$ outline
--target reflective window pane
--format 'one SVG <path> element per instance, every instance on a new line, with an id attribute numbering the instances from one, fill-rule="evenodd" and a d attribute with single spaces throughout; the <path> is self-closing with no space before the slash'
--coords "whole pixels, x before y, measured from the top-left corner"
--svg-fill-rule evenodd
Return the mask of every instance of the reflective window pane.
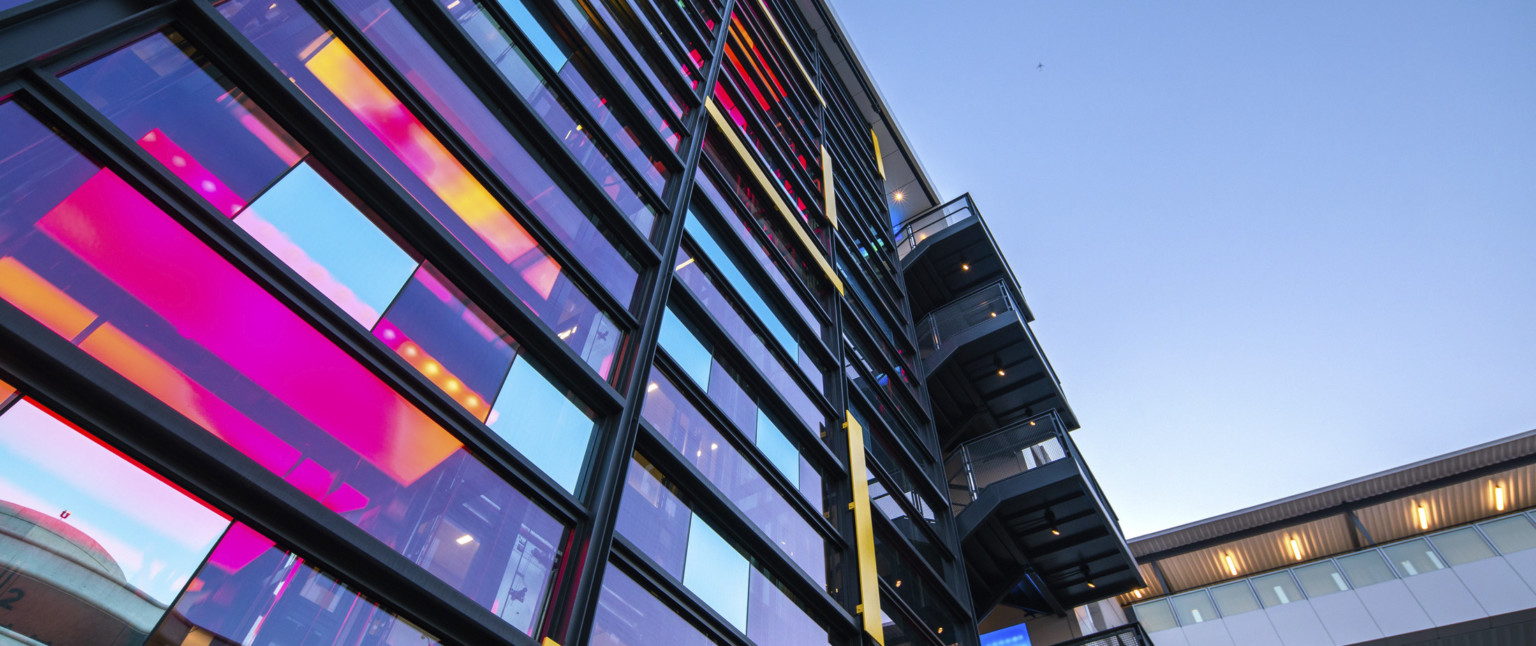
<path id="1" fill-rule="evenodd" d="M 5 584 L 5 603 L 0 603 L 0 625 L 56 643 L 115 644 L 121 631 L 145 636 L 188 581 L 230 523 L 227 517 L 181 491 L 28 400 L 20 400 L 0 415 L 0 571 Z"/>
<path id="2" fill-rule="evenodd" d="M 300 163 L 236 217 L 235 223 L 365 327 L 372 327 L 414 271 L 418 262 L 393 242 L 361 209 L 309 163 Z"/>
<path id="3" fill-rule="evenodd" d="M 151 644 L 345 644 L 361 646 L 412 646 L 438 643 L 411 624 L 383 610 L 293 554 L 276 547 L 273 542 L 239 522 L 222 539 L 175 608 L 175 612 L 160 625 Z"/>
<path id="4" fill-rule="evenodd" d="M 712 356 L 710 352 L 687 325 L 673 313 L 672 308 L 668 307 L 665 311 L 659 337 L 659 344 L 695 383 L 702 390 L 707 390 L 709 385 Z"/>
<path id="5" fill-rule="evenodd" d="M 568 491 L 575 494 L 582 472 L 582 468 L 594 427 L 594 422 L 586 412 L 570 400 L 566 394 L 552 384 L 527 361 L 516 361 L 509 372 L 497 398 L 498 403 L 489 420 L 489 427 L 548 474 Z"/>
<path id="6" fill-rule="evenodd" d="M 621 497 L 616 526 L 618 532 L 675 578 L 681 580 L 689 534 L 691 513 L 652 464 L 636 453 L 628 467 L 625 490 Z"/>
<path id="7" fill-rule="evenodd" d="M 1410 541 L 1384 547 L 1382 551 L 1401 576 L 1408 577 L 1427 572 L 1443 569 L 1447 566 L 1424 539 L 1416 539 Z"/>
<path id="8" fill-rule="evenodd" d="M 1332 561 L 1324 561 L 1317 563 L 1293 569 L 1296 578 L 1309 597 L 1317 597 L 1350 589 L 1349 585 Z"/>
<path id="9" fill-rule="evenodd" d="M 1180 625 L 1186 626 L 1221 618 L 1206 591 L 1202 590 L 1177 596 L 1170 598 L 1176 616 Z"/>
<path id="10" fill-rule="evenodd" d="M 602 589 L 592 630 L 591 646 L 651 646 L 662 644 L 681 646 L 709 646 L 714 643 L 624 572 L 609 563 L 602 580 Z"/>
<path id="11" fill-rule="evenodd" d="M 516 355 L 517 347 L 511 338 L 466 299 L 430 265 L 423 265 L 403 288 L 373 331 L 374 335 L 463 408 L 482 421 L 486 420 L 498 389 Z"/>
<path id="12" fill-rule="evenodd" d="M 760 646 L 777 645 L 819 645 L 828 643 L 827 631 L 810 618 L 776 583 L 754 567 L 751 573 L 746 636 Z"/>
<path id="13" fill-rule="evenodd" d="M 1529 549 L 1536 548 L 1536 528 L 1527 517 L 1520 515 L 1485 523 L 1480 526 L 1485 535 L 1490 539 L 1502 554 L 1510 554 Z"/>
<path id="14" fill-rule="evenodd" d="M 1359 588 L 1395 579 L 1396 575 L 1384 560 L 1381 554 L 1374 549 L 1357 554 L 1338 558 L 1337 562 L 1353 587 Z"/>
<path id="15" fill-rule="evenodd" d="M 746 558 L 725 540 L 701 518 L 696 515 L 691 518 L 683 580 L 686 587 L 738 629 L 746 632 L 748 580 L 751 568 Z"/>
<path id="16" fill-rule="evenodd" d="M 198 55 L 177 33 L 157 33 L 62 76 L 62 81 L 86 99 L 170 171 L 226 216 L 236 215 L 269 184 L 307 154 L 254 103 Z"/>
<path id="17" fill-rule="evenodd" d="M 771 421 L 762 411 L 757 412 L 757 431 L 756 444 L 758 448 L 770 462 L 781 471 L 791 484 L 798 486 L 801 460 L 797 449 Z"/>
<path id="18" fill-rule="evenodd" d="M 1493 550 L 1472 526 L 1459 529 L 1431 536 L 1430 539 L 1438 551 L 1449 565 L 1455 566 L 1495 556 Z"/>
<path id="19" fill-rule="evenodd" d="M 1299 601 L 1304 598 L 1302 592 L 1293 579 L 1289 572 L 1279 572 L 1272 574 L 1255 578 L 1250 580 L 1251 584 L 1265 607 L 1273 607 Z"/>
<path id="20" fill-rule="evenodd" d="M 1259 610 L 1260 606 L 1251 587 L 1247 581 L 1241 581 L 1211 588 L 1210 592 L 1213 599 L 1222 616 L 1227 617 L 1254 610 Z"/>
<path id="21" fill-rule="evenodd" d="M 1150 633 L 1173 629 L 1178 627 L 1176 620 L 1170 607 L 1166 600 L 1158 600 L 1134 606 L 1135 616 L 1138 622 Z"/>

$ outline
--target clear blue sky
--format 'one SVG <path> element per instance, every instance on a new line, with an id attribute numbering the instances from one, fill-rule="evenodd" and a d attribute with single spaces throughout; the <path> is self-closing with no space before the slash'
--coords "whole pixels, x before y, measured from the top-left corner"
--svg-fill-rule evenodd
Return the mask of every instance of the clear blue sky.
<path id="1" fill-rule="evenodd" d="M 1082 2 L 833 0 L 847 30 L 943 197 L 971 191 L 1008 256 L 1038 319 L 1035 328 L 1084 427 L 1075 436 L 1132 537 L 1536 428 L 1536 2 Z"/>

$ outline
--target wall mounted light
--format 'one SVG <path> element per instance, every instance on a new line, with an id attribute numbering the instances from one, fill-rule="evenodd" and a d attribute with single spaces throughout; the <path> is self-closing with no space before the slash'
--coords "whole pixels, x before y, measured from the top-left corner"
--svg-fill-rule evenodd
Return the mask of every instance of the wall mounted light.
<path id="1" fill-rule="evenodd" d="M 1494 490 L 1494 501 L 1496 510 L 1501 512 L 1505 510 L 1506 506 L 1505 489 L 1502 484 L 1496 484 Z"/>
<path id="2" fill-rule="evenodd" d="M 1290 550 L 1295 560 L 1299 561 L 1303 560 L 1303 556 L 1298 538 L 1290 538 L 1288 542 L 1289 544 Z"/>
<path id="3" fill-rule="evenodd" d="M 1224 560 L 1230 575 L 1235 576 L 1238 574 L 1237 564 L 1232 554 L 1228 554 L 1224 555 Z"/>
<path id="4" fill-rule="evenodd" d="M 1135 598 L 1139 599 L 1143 597 L 1142 591 L 1138 589 L 1138 590 L 1133 591 L 1133 594 Z"/>
<path id="5" fill-rule="evenodd" d="M 1429 526 L 1429 522 L 1427 512 L 1427 507 L 1420 505 L 1417 508 L 1417 519 L 1421 530 L 1427 530 Z"/>

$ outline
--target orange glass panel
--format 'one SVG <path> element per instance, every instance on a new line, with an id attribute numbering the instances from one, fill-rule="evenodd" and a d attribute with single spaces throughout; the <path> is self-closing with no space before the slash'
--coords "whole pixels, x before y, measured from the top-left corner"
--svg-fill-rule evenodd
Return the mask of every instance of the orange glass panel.
<path id="1" fill-rule="evenodd" d="M 72 340 L 83 332 L 98 316 L 12 257 L 0 257 L 0 298 L 8 301 L 64 338 Z"/>

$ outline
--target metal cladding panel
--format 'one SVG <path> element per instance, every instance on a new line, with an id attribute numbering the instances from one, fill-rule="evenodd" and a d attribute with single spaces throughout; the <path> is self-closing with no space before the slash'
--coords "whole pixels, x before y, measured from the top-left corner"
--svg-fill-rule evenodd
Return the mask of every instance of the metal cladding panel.
<path id="1" fill-rule="evenodd" d="M 1445 569 L 1411 576 L 1403 580 L 1419 604 L 1427 613 L 1436 626 L 1447 626 L 1488 616 L 1453 570 Z"/>
<path id="2" fill-rule="evenodd" d="M 1169 584 L 1176 592 L 1299 563 L 1292 551 L 1290 540 L 1295 539 L 1304 561 L 1354 550 L 1347 517 L 1340 515 L 1320 519 L 1299 525 L 1164 559 L 1157 562 Z M 1230 554 L 1237 571 L 1234 577 L 1225 560 Z"/>
<path id="3" fill-rule="evenodd" d="M 1354 591 L 1379 628 L 1385 633 L 1391 635 L 1405 634 L 1433 628 L 1434 624 L 1401 580 L 1391 580 L 1357 589 Z"/>
<path id="4" fill-rule="evenodd" d="M 1237 643 L 1243 646 L 1284 646 L 1275 628 L 1271 624 L 1268 615 L 1261 611 L 1250 611 L 1222 619 L 1233 638 Z"/>
<path id="5" fill-rule="evenodd" d="M 1332 638 L 1337 642 L 1343 644 L 1351 644 L 1381 638 L 1385 636 L 1372 618 L 1360 599 L 1353 591 L 1342 591 L 1310 599 L 1317 615 Z"/>
<path id="6" fill-rule="evenodd" d="M 849 457 L 849 472 L 853 490 L 850 506 L 854 513 L 855 529 L 855 541 L 858 561 L 860 612 L 863 628 L 877 643 L 884 644 L 883 621 L 881 615 L 877 566 L 873 538 L 871 497 L 869 493 L 863 429 L 850 412 L 846 412 L 846 420 L 844 426 L 848 433 Z"/>
<path id="7" fill-rule="evenodd" d="M 1309 602 L 1302 600 L 1263 610 L 1276 630 L 1285 646 L 1328 646 L 1337 643 L 1332 640 Z"/>
<path id="8" fill-rule="evenodd" d="M 1494 557 L 1459 565 L 1452 568 L 1474 597 L 1489 615 L 1498 615 L 1536 607 L 1536 595 L 1504 558 Z"/>

